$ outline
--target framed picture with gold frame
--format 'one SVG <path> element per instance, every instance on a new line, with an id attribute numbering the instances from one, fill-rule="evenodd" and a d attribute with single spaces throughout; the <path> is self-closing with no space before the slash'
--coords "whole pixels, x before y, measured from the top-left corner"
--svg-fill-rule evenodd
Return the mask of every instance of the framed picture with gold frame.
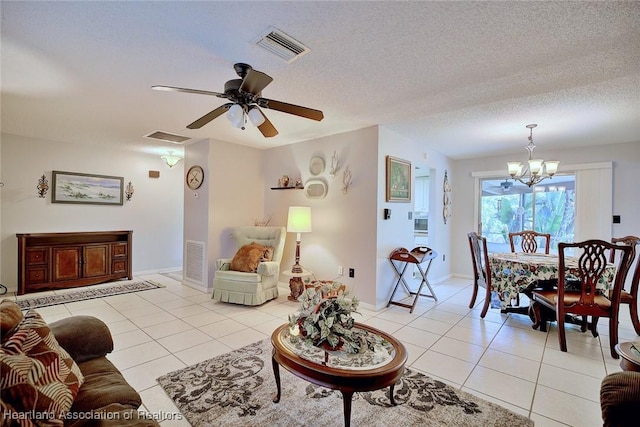
<path id="1" fill-rule="evenodd" d="M 411 202 L 411 162 L 390 156 L 386 156 L 386 202 Z"/>

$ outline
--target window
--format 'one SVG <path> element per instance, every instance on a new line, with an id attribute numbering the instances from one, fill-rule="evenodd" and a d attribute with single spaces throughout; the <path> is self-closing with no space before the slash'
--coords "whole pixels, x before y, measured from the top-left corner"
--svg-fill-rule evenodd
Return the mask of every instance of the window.
<path id="1" fill-rule="evenodd" d="M 551 253 L 557 253 L 557 242 L 570 242 L 574 240 L 575 198 L 575 175 L 556 175 L 550 180 L 546 180 L 536 186 L 530 187 L 512 180 L 496 179 L 480 179 L 481 193 L 479 210 L 480 216 L 481 232 L 487 239 L 488 248 L 490 252 L 510 252 L 508 233 L 526 230 L 533 230 L 543 233 L 551 233 Z"/>

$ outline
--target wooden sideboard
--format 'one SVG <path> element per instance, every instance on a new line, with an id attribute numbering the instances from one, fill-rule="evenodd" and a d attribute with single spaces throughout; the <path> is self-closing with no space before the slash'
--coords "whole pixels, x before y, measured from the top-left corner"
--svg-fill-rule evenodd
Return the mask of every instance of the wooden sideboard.
<path id="1" fill-rule="evenodd" d="M 91 285 L 125 278 L 132 279 L 131 251 L 132 247 L 132 231 L 105 231 L 99 232 L 38 233 L 24 234 L 16 234 L 18 241 L 18 294 Z"/>

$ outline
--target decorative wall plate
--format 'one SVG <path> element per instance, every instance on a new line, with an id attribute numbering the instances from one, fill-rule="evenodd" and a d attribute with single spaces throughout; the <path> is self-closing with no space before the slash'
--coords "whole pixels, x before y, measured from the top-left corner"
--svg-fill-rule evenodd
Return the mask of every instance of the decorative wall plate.
<path id="1" fill-rule="evenodd" d="M 316 176 L 325 171 L 325 162 L 323 158 L 318 156 L 316 156 L 311 158 L 309 166 L 309 170 L 311 174 L 311 175 Z"/>
<path id="2" fill-rule="evenodd" d="M 320 199 L 325 198 L 327 191 L 327 186 L 322 180 L 318 179 L 311 179 L 306 182 L 304 190 L 307 198 Z"/>

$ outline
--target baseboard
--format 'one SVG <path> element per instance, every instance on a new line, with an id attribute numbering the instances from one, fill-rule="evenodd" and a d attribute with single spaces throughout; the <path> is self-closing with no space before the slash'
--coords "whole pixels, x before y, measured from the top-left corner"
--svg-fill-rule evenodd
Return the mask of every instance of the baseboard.
<path id="1" fill-rule="evenodd" d="M 207 293 L 212 293 L 213 289 L 213 287 L 209 287 L 196 282 L 191 281 L 187 279 L 183 279 L 181 283 L 185 286 Z"/>

